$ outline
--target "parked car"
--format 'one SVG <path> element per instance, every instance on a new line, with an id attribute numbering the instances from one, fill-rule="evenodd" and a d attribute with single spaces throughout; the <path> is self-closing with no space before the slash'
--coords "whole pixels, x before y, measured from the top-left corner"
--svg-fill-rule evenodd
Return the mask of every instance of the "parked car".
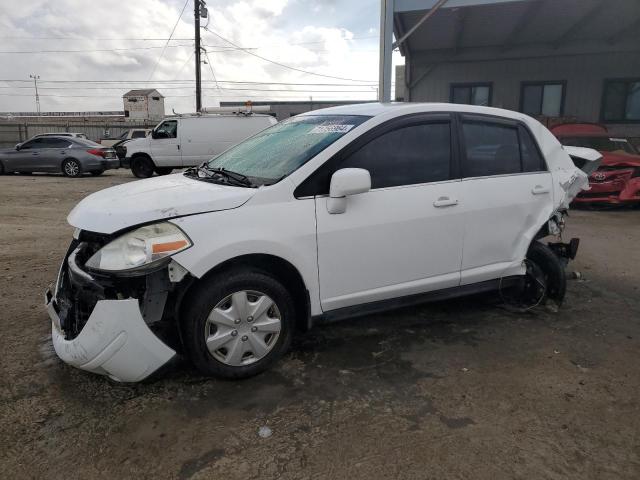
<path id="1" fill-rule="evenodd" d="M 121 163 L 124 168 L 130 167 L 135 177 L 144 178 L 152 176 L 154 172 L 160 175 L 171 173 L 172 169 L 194 166 L 208 160 L 241 141 L 276 123 L 276 119 L 268 115 L 252 114 L 212 114 L 169 117 L 154 128 L 149 137 L 130 141 L 121 146 L 125 151 L 125 160 Z"/>
<path id="2" fill-rule="evenodd" d="M 46 133 L 38 134 L 31 138 L 44 137 L 53 136 L 57 137 L 61 136 L 66 137 L 72 137 L 77 138 L 88 139 L 88 138 L 85 133 L 73 132 L 48 132 L 50 133 Z"/>
<path id="3" fill-rule="evenodd" d="M 263 371 L 286 352 L 295 333 L 322 322 L 435 299 L 507 289 L 527 307 L 551 299 L 559 303 L 565 295 L 564 261 L 575 256 L 579 241 L 544 244 L 542 238 L 562 232 L 564 214 L 574 195 L 587 186 L 587 175 L 573 164 L 568 153 L 542 124 L 523 114 L 494 108 L 447 104 L 371 104 L 328 108 L 293 117 L 259 133 L 200 166 L 182 173 L 117 186 L 89 195 L 74 208 L 67 219 L 77 229 L 53 290 L 46 293 L 54 347 L 60 358 L 71 365 L 122 381 L 140 381 L 181 351 L 205 374 L 238 379 Z M 596 165 L 601 156 L 593 150 L 565 147 L 574 155 Z"/>
<path id="4" fill-rule="evenodd" d="M 119 161 L 113 149 L 104 147 L 94 142 L 81 138 L 76 137 L 43 135 L 35 137 L 10 149 L 0 150 L 0 174 L 17 172 L 21 173 L 44 172 L 60 172 L 69 177 L 78 177 L 85 173 L 99 175 L 108 169 L 119 168 Z"/>
<path id="5" fill-rule="evenodd" d="M 574 199 L 574 203 L 612 204 L 640 204 L 640 154 L 634 145 L 625 138 L 611 135 L 606 126 L 596 124 L 580 123 L 554 125 L 551 130 L 563 145 L 567 145 L 591 148 L 602 152 L 603 158 L 600 168 L 589 176 L 590 189 L 581 193 Z"/>
<path id="6" fill-rule="evenodd" d="M 114 147 L 124 141 L 134 139 L 147 137 L 151 131 L 151 129 L 134 128 L 136 129 L 130 129 L 125 132 L 119 136 L 114 138 L 108 138 L 100 139 L 98 143 L 104 146 Z"/>

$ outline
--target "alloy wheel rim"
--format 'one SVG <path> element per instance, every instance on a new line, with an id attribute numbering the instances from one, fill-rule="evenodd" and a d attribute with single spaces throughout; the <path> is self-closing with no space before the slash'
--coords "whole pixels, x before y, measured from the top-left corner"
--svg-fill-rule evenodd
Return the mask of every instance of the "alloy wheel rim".
<path id="1" fill-rule="evenodd" d="M 257 362 L 269 354 L 276 344 L 282 327 L 281 314 L 274 300 L 264 293 L 252 290 L 241 290 L 225 297 L 214 307 L 207 318 L 205 326 L 205 341 L 207 348 L 212 356 L 223 364 L 236 367 L 248 365 Z"/>
<path id="2" fill-rule="evenodd" d="M 67 162 L 65 165 L 65 172 L 70 176 L 74 176 L 78 174 L 79 169 L 75 162 Z"/>

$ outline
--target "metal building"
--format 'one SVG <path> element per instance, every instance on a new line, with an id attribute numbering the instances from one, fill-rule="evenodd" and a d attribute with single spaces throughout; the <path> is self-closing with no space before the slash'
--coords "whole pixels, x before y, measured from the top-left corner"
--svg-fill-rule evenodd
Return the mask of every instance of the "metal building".
<path id="1" fill-rule="evenodd" d="M 640 0 L 383 0 L 381 48 L 381 92 L 389 94 L 391 73 L 390 50 L 397 47 L 405 58 L 405 65 L 396 77 L 396 99 L 481 104 L 521 111 L 539 118 L 548 124 L 570 120 L 605 123 L 614 131 L 631 136 L 640 136 Z M 397 40 L 392 44 L 392 32 Z"/>
<path id="2" fill-rule="evenodd" d="M 126 118 L 133 121 L 146 120 L 161 120 L 165 116 L 164 100 L 164 96 L 155 89 L 135 89 L 128 92 L 123 95 L 124 110 L 124 114 Z"/>

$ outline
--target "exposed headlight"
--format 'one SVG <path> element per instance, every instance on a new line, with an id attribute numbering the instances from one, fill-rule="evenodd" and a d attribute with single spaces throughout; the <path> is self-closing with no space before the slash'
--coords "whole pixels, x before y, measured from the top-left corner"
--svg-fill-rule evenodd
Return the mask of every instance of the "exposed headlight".
<path id="1" fill-rule="evenodd" d="M 192 243 L 185 233 L 172 223 L 164 222 L 142 227 L 127 233 L 107 244 L 98 251 L 86 262 L 85 266 L 92 269 L 110 271 L 121 271 L 134 269 L 155 264 L 173 255 L 190 247 Z"/>

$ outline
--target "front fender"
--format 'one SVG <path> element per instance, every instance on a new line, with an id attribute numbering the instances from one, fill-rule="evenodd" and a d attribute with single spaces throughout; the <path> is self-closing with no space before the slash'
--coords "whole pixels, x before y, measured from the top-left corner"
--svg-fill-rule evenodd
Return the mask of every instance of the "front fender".
<path id="1" fill-rule="evenodd" d="M 173 259 L 186 269 L 196 278 L 200 278 L 222 263 L 244 255 L 259 254 L 271 255 L 285 260 L 296 268 L 309 292 L 312 315 L 320 313 L 317 259 L 315 213 L 314 199 L 306 199 L 257 205 L 246 205 L 233 210 L 213 212 L 173 219 L 172 222 L 179 226 L 189 237 L 193 243 L 192 247 L 175 255 Z"/>

